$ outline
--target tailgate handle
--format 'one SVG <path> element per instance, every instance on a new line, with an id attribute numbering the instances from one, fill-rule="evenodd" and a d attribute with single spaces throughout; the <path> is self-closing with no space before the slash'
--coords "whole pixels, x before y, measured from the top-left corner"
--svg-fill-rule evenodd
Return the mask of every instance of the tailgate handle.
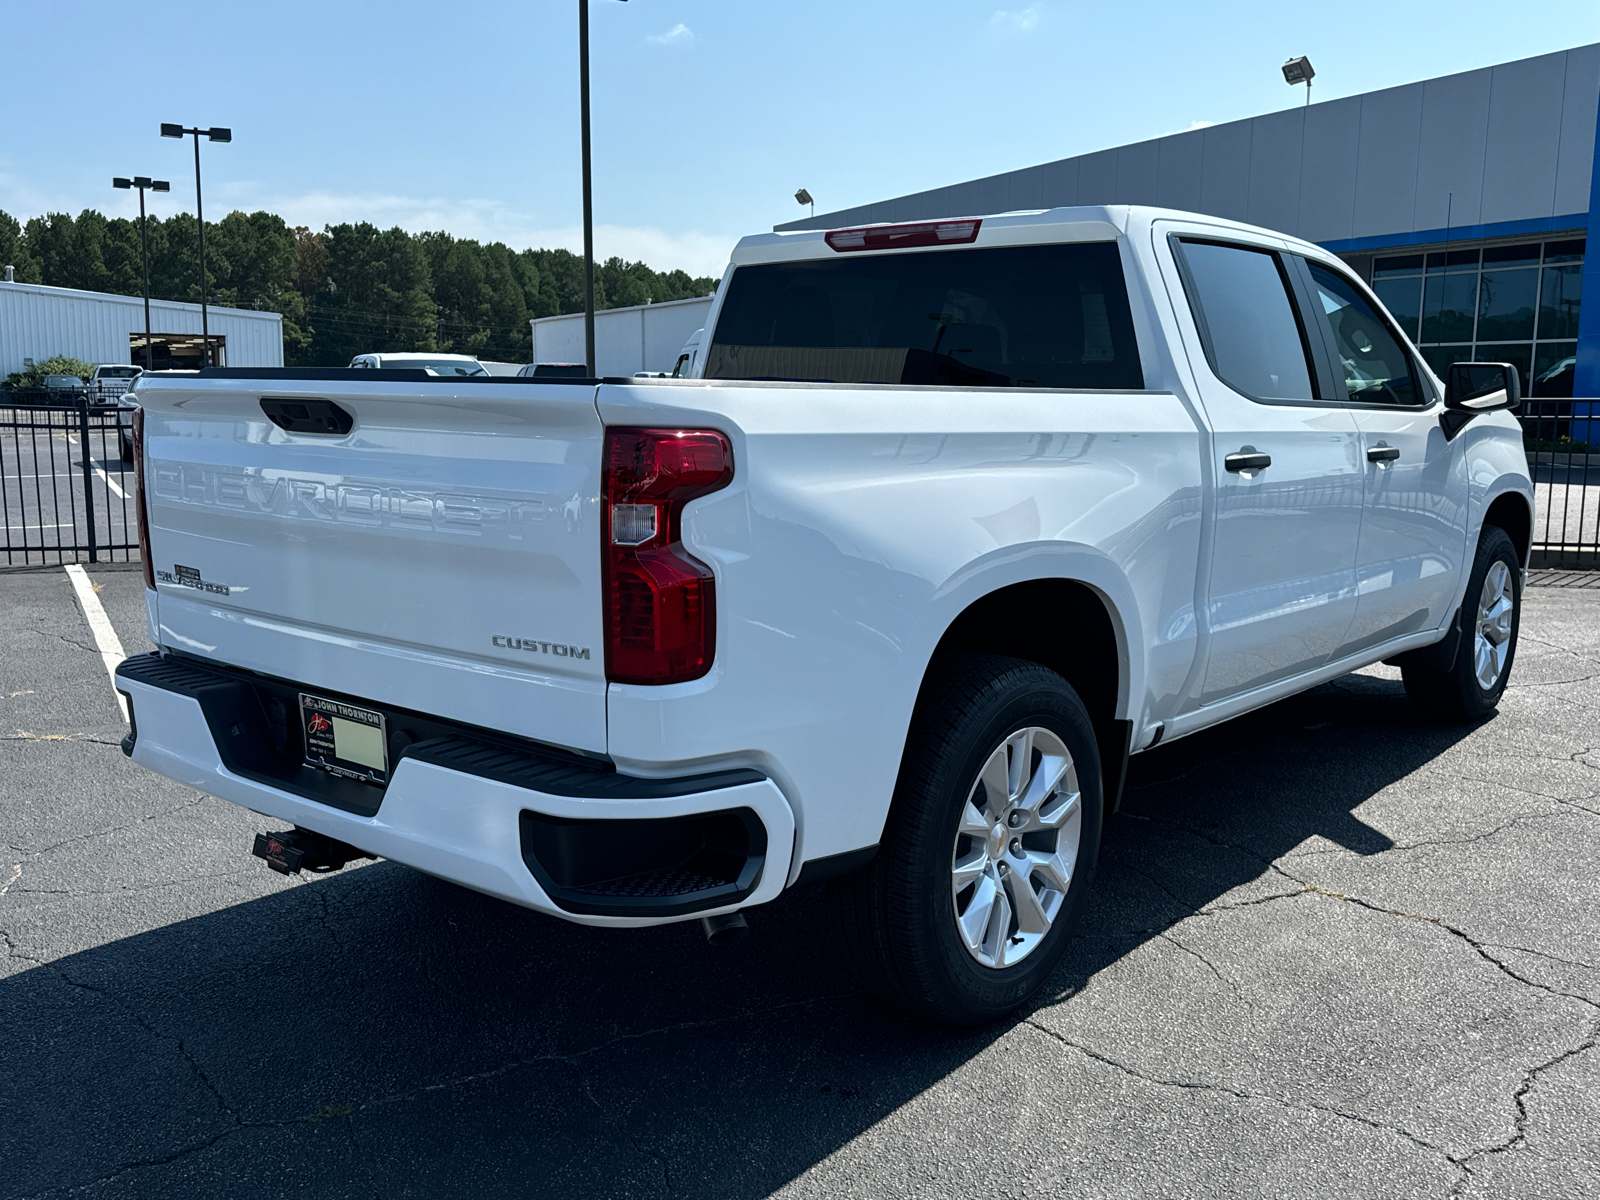
<path id="1" fill-rule="evenodd" d="M 283 399 L 263 397 L 260 401 L 260 408 L 276 426 L 290 433 L 342 436 L 348 434 L 353 426 L 353 416 L 334 402 L 324 399 Z"/>

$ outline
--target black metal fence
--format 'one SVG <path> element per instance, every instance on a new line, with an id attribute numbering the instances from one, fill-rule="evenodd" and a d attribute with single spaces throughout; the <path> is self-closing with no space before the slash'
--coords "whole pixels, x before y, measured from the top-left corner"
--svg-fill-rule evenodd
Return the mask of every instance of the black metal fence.
<path id="1" fill-rule="evenodd" d="M 0 404 L 0 517 L 4 522 L 4 564 L 14 566 L 134 560 L 138 550 L 130 410 L 80 394 L 66 397 L 41 390 L 9 392 Z M 1532 566 L 1567 569 L 1600 569 L 1600 399 L 1532 399 L 1524 399 L 1520 415 L 1536 496 Z"/>
<path id="2" fill-rule="evenodd" d="M 66 403 L 26 403 L 34 396 L 13 391 L 0 406 L 0 518 L 4 523 L 4 564 L 15 566 L 134 560 L 138 547 L 134 465 L 131 460 L 131 412 L 115 405 L 95 403 L 85 396 L 70 397 Z"/>
<path id="3" fill-rule="evenodd" d="M 1600 569 L 1600 399 L 1557 399 L 1525 398 L 1519 415 L 1536 498 L 1531 566 L 1567 569 Z"/>

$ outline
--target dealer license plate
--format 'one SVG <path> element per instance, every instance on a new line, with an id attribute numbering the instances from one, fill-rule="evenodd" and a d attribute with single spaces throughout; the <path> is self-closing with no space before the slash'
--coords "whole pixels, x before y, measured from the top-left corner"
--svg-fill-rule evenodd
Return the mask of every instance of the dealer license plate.
<path id="1" fill-rule="evenodd" d="M 307 764 L 338 775 L 385 786 L 389 777 L 385 718 L 380 712 L 302 693 L 299 698 Z"/>

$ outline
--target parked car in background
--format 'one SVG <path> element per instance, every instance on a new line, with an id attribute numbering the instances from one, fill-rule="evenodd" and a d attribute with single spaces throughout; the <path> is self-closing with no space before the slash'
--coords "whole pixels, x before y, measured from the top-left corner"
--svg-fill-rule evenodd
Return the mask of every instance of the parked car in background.
<path id="1" fill-rule="evenodd" d="M 159 377 L 141 383 L 147 611 L 160 652 L 128 658 L 115 673 L 133 718 L 125 748 L 137 763 L 297 828 L 257 838 L 257 853 L 278 869 L 327 868 L 376 854 L 554 916 L 589 925 L 634 926 L 701 918 L 712 937 L 800 882 L 828 880 L 835 942 L 876 992 L 922 1015 L 964 1025 L 995 1019 L 1028 1002 L 1066 954 L 1096 868 L 1103 820 L 1117 808 L 1129 758 L 1383 660 L 1398 667 L 1416 708 L 1441 720 L 1482 721 L 1498 704 L 1513 665 L 1534 505 L 1513 365 L 1454 363 L 1440 381 L 1364 282 L 1321 246 L 1212 216 L 1119 205 L 755 236 L 738 243 L 687 378 L 442 386 L 439 380 L 352 387 L 342 372 Z M 1229 787 L 1271 789 L 1242 757 L 1229 764 Z M 484 404 L 427 403 L 479 389 Z M 1366 746 L 1350 745 L 1350 770 L 1368 770 Z"/>
<path id="2" fill-rule="evenodd" d="M 114 403 L 116 399 L 129 389 L 144 372 L 140 366 L 125 364 L 104 364 L 96 366 L 88 385 L 91 398 L 95 403 Z"/>
<path id="3" fill-rule="evenodd" d="M 544 379 L 563 378 L 583 378 L 588 376 L 588 369 L 584 363 L 538 363 L 525 365 L 518 373 L 519 377 Z"/>
<path id="4" fill-rule="evenodd" d="M 417 353 L 358 354 L 351 360 L 349 367 L 355 369 L 422 369 L 442 377 L 487 377 L 491 374 L 475 357 L 464 355 Z"/>
<path id="5" fill-rule="evenodd" d="M 83 380 L 79 376 L 62 374 L 51 374 L 44 377 L 43 386 L 45 394 L 44 402 L 51 404 L 71 404 L 87 395 L 87 388 Z"/>
<path id="6" fill-rule="evenodd" d="M 121 460 L 125 462 L 133 460 L 135 456 L 134 444 L 132 435 L 135 413 L 139 407 L 137 399 L 137 385 L 117 397 L 115 401 L 118 411 L 118 438 Z"/>

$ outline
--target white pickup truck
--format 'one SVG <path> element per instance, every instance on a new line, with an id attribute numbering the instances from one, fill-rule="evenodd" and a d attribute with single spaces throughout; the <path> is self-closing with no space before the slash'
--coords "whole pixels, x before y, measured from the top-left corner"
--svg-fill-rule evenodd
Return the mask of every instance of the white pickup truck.
<path id="1" fill-rule="evenodd" d="M 731 256 L 693 379 L 434 378 L 417 371 L 222 370 L 141 379 L 141 518 L 152 654 L 128 659 L 117 672 L 134 724 L 125 747 L 141 765 L 296 827 L 256 843 L 277 869 L 331 868 L 377 854 L 518 904 L 589 925 L 633 926 L 701 917 L 715 933 L 802 881 L 829 878 L 841 944 L 871 987 L 919 1013 L 958 1024 L 987 1021 L 1024 1003 L 1056 965 L 1081 909 L 1129 757 L 1379 660 L 1401 664 L 1409 696 L 1435 716 L 1472 720 L 1494 708 L 1512 665 L 1533 505 L 1513 367 L 1458 364 L 1442 384 L 1344 264 L 1316 246 L 1219 219 L 1141 208 L 1101 207 L 745 238 Z"/>

